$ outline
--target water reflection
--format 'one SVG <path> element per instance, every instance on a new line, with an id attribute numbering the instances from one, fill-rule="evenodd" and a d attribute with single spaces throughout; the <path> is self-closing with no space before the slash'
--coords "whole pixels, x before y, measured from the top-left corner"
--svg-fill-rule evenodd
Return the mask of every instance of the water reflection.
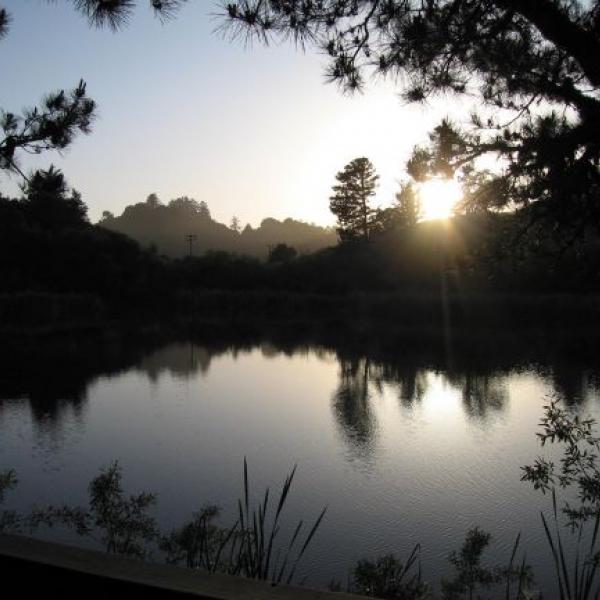
<path id="1" fill-rule="evenodd" d="M 600 417 L 597 396 L 600 360 L 595 353 L 576 355 L 573 344 L 520 340 L 495 332 L 478 337 L 453 331 L 452 369 L 448 367 L 444 338 L 427 332 L 412 334 L 315 326 L 237 324 L 234 328 L 211 323 L 195 330 L 101 335 L 0 344 L 0 462 L 20 472 L 23 507 L 38 502 L 43 491 L 53 503 L 64 492 L 64 501 L 74 503 L 68 494 L 84 490 L 97 468 L 119 457 L 137 488 L 158 492 L 161 524 L 168 528 L 207 501 L 225 504 L 239 495 L 240 463 L 246 454 L 256 468 L 257 490 L 299 462 L 298 509 L 301 514 L 318 514 L 324 504 L 332 503 L 327 529 L 314 548 L 314 570 L 323 569 L 322 580 L 342 579 L 355 559 L 390 551 L 401 553 L 422 542 L 430 572 L 439 572 L 468 527 L 480 525 L 496 535 L 505 554 L 510 552 L 516 531 L 529 531 L 547 502 L 520 482 L 520 467 L 540 451 L 534 435 L 546 393 L 552 392 L 584 414 Z M 542 533 L 528 543 L 532 556 L 544 556 L 547 549 Z"/>
<path id="2" fill-rule="evenodd" d="M 505 381 L 506 374 L 500 375 L 494 375 L 478 373 L 466 373 L 460 374 L 452 373 L 447 375 L 447 379 L 450 384 L 461 392 L 464 411 L 468 417 L 480 420 L 484 420 L 494 413 L 500 413 L 505 409 L 508 399 L 508 394 Z"/>
<path id="3" fill-rule="evenodd" d="M 562 400 L 571 405 L 585 402 L 598 388 L 598 369 L 594 357 L 572 361 L 572 344 L 566 346 L 564 354 L 555 344 L 523 343 L 499 342 L 496 354 L 489 351 L 491 334 L 481 339 L 455 339 L 452 370 L 447 369 L 443 339 L 401 334 L 387 335 L 381 332 L 343 337 L 337 332 L 324 327 L 314 330 L 253 328 L 247 325 L 247 331 L 238 326 L 174 334 L 161 331 L 146 335 L 107 334 L 93 337 L 12 342 L 3 345 L 0 354 L 3 367 L 0 373 L 0 418 L 7 402 L 19 402 L 30 410 L 31 420 L 46 432 L 60 427 L 63 421 L 83 421 L 90 386 L 101 378 L 136 371 L 154 384 L 164 375 L 184 380 L 207 376 L 215 359 L 223 355 L 234 357 L 258 349 L 266 361 L 283 354 L 290 357 L 317 356 L 320 360 L 337 361 L 338 381 L 331 393 L 332 411 L 344 442 L 356 457 L 368 458 L 374 451 L 378 429 L 378 417 L 373 404 L 386 388 L 391 390 L 402 407 L 409 410 L 420 404 L 429 392 L 429 373 L 438 373 L 445 383 L 460 392 L 465 417 L 483 421 L 506 410 L 508 400 L 507 375 L 526 369 L 533 370 L 548 381 Z"/>
<path id="4" fill-rule="evenodd" d="M 561 400 L 569 406 L 576 406 L 587 401 L 590 397 L 597 396 L 598 392 L 600 388 L 599 383 L 598 373 L 587 369 L 583 370 L 572 364 L 557 364 L 552 367 L 550 374 L 551 381 L 557 398 Z"/>
<path id="5" fill-rule="evenodd" d="M 156 383 L 162 374 L 167 373 L 175 377 L 189 379 L 197 374 L 206 375 L 209 370 L 213 355 L 209 349 L 197 345 L 191 342 L 181 343 L 170 344 L 142 358 L 139 364 L 138 369 L 147 375 L 152 382 Z"/>
<path id="6" fill-rule="evenodd" d="M 371 382 L 370 363 L 369 359 L 360 359 L 350 360 L 340 359 L 339 364 L 339 383 L 332 400 L 335 417 L 347 445 L 356 457 L 364 460 L 369 458 L 373 451 L 376 428 L 376 420 L 371 405 L 369 386 Z"/>

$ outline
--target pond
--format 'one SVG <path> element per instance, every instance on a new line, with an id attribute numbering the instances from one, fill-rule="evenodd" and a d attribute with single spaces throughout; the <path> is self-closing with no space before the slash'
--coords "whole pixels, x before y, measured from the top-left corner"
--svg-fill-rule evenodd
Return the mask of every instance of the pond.
<path id="1" fill-rule="evenodd" d="M 467 530 L 477 525 L 493 535 L 486 562 L 506 564 L 518 531 L 539 580 L 551 578 L 550 556 L 539 516 L 540 509 L 549 510 L 550 500 L 520 481 L 521 468 L 542 452 L 535 435 L 544 405 L 554 396 L 576 413 L 599 417 L 598 379 L 592 342 L 497 334 L 478 336 L 410 335 L 363 331 L 342 332 L 336 328 L 273 327 L 269 330 L 199 328 L 175 335 L 108 334 L 84 339 L 31 340 L 3 346 L 0 385 L 0 468 L 15 468 L 20 484 L 8 495 L 5 507 L 27 511 L 35 504 L 86 503 L 87 485 L 101 467 L 119 459 L 127 491 L 149 490 L 159 495 L 155 514 L 164 530 L 180 524 L 207 502 L 222 506 L 224 523 L 232 521 L 242 489 L 243 458 L 248 457 L 251 489 L 258 497 L 268 485 L 276 492 L 295 463 L 298 468 L 285 514 L 286 522 L 313 521 L 326 504 L 328 512 L 299 570 L 311 585 L 324 586 L 333 578 L 345 583 L 354 562 L 392 551 L 404 557 L 420 542 L 424 576 L 434 581 L 449 573 L 448 554 L 459 547 Z M 73 541 L 69 533 L 56 529 L 39 535 Z"/>

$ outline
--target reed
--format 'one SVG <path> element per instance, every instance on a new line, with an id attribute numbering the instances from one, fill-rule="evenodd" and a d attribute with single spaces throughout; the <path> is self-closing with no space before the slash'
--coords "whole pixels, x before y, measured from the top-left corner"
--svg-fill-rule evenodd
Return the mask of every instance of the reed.
<path id="1" fill-rule="evenodd" d="M 161 549 L 166 552 L 168 561 L 173 563 L 184 562 L 189 568 L 201 568 L 211 571 L 219 571 L 251 578 L 270 581 L 275 584 L 292 582 L 299 564 L 316 533 L 325 515 L 327 507 L 322 510 L 309 529 L 303 520 L 296 523 L 288 540 L 280 542 L 283 527 L 282 518 L 296 472 L 296 465 L 286 477 L 277 501 L 272 503 L 270 488 L 266 488 L 258 504 L 252 503 L 247 458 L 243 460 L 243 495 L 238 501 L 238 517 L 234 524 L 227 529 L 217 526 L 214 521 L 220 515 L 216 506 L 206 507 L 196 514 L 191 522 L 174 531 L 161 542 Z"/>
<path id="2" fill-rule="evenodd" d="M 552 524 L 541 511 L 541 517 L 547 542 L 551 551 L 554 567 L 557 588 L 560 600 L 586 600 L 600 597 L 600 589 L 594 586 L 600 560 L 600 550 L 597 545 L 600 522 L 600 513 L 597 513 L 593 523 L 593 530 L 588 544 L 584 544 L 583 539 L 584 526 L 582 522 L 577 529 L 577 541 L 575 550 L 570 562 L 565 550 L 560 529 L 555 490 L 552 490 Z"/>

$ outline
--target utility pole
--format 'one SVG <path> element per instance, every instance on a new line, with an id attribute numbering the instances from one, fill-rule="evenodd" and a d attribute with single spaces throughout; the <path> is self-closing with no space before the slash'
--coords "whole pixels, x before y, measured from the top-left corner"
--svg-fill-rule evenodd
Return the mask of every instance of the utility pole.
<path id="1" fill-rule="evenodd" d="M 190 258 L 193 254 L 193 244 L 197 239 L 197 235 L 195 234 L 188 234 L 184 237 L 188 243 L 189 247 L 189 256 Z"/>

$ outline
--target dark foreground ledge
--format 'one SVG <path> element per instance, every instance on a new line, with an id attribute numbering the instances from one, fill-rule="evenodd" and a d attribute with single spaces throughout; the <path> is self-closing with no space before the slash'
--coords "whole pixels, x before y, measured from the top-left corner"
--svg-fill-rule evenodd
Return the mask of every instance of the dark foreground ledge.
<path id="1" fill-rule="evenodd" d="M 161 564 L 151 564 L 131 559 L 99 552 L 17 536 L 0 535 L 0 585 L 3 590 L 13 590 L 15 597 L 27 597 L 31 594 L 42 594 L 38 598 L 42 597 L 67 599 L 104 598 L 122 599 L 141 598 L 147 599 L 188 598 L 202 598 L 208 600 L 338 600 L 360 600 L 360 596 L 326 592 L 290 586 L 272 586 L 266 583 L 239 577 L 195 571 Z"/>

